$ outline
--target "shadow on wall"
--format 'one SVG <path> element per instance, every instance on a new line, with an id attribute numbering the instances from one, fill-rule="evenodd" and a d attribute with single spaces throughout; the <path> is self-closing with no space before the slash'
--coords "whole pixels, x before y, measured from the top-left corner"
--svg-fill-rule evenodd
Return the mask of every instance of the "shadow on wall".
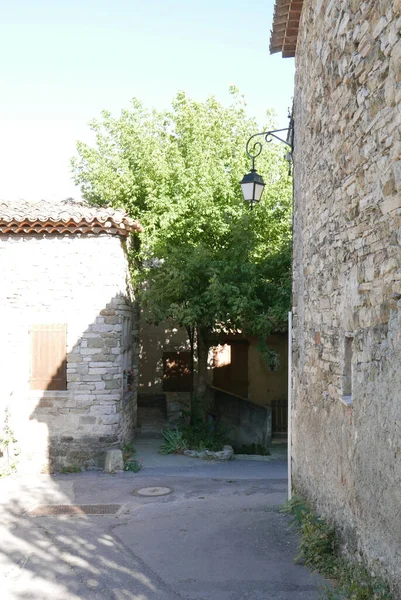
<path id="1" fill-rule="evenodd" d="M 76 321 L 72 318 L 70 323 L 37 323 L 31 325 L 28 344 L 30 368 L 29 387 L 27 402 L 21 406 L 22 401 L 11 406 L 11 423 L 15 428 L 15 436 L 21 449 L 20 466 L 22 472 L 51 472 L 60 470 L 99 469 L 104 467 L 105 451 L 110 448 L 121 447 L 133 439 L 136 420 L 138 365 L 138 333 L 136 325 L 136 307 L 122 295 L 114 297 L 83 331 L 77 331 Z"/>
<path id="2" fill-rule="evenodd" d="M 2 495 L 0 510 L 1 514 L 0 533 L 2 541 L 0 556 L 2 576 L 2 597 L 17 600 L 40 600 L 54 598 L 61 600 L 75 600 L 86 598 L 123 598 L 127 600 L 143 599 L 154 600 L 164 597 L 166 590 L 149 580 L 148 574 L 139 560 L 125 549 L 110 531 L 111 520 L 104 517 L 64 518 L 35 518 L 26 513 L 33 501 L 37 504 L 71 504 L 72 488 L 71 478 L 64 478 L 58 482 L 53 478 L 51 482 L 41 483 L 36 480 L 36 489 L 30 484 L 22 484 L 11 480 L 10 484 Z"/>
<path id="3" fill-rule="evenodd" d="M 139 394 L 159 394 L 170 390 L 165 390 L 163 383 L 165 375 L 166 361 L 171 360 L 171 355 L 176 352 L 189 353 L 189 342 L 185 329 L 164 324 L 158 326 L 147 323 L 145 315 L 141 314 L 140 339 L 140 367 Z"/>

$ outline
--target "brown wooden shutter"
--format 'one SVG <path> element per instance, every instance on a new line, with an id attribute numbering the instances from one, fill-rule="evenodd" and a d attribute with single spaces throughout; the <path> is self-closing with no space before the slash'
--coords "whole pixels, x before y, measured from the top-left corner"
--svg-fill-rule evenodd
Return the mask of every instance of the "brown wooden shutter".
<path id="1" fill-rule="evenodd" d="M 67 343 L 66 334 L 66 324 L 54 324 L 52 325 L 33 325 L 31 328 L 31 371 L 30 388 L 33 390 L 67 390 L 66 369 L 66 347 Z"/>

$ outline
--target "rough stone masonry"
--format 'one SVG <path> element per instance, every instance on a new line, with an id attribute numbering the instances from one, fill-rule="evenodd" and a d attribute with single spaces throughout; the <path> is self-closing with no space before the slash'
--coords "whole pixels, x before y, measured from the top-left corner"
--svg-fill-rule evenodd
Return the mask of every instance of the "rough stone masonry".
<path id="1" fill-rule="evenodd" d="M 296 51 L 295 134 L 294 284 L 293 473 L 295 488 L 309 497 L 318 509 L 341 528 L 349 549 L 360 551 L 375 572 L 384 573 L 393 584 L 395 597 L 401 598 L 401 203 L 401 0 L 304 0 Z"/>

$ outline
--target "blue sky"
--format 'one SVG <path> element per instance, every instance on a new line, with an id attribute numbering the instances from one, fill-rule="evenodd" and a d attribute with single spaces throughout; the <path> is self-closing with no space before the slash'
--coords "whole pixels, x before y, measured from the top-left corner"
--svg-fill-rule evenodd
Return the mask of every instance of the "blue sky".
<path id="1" fill-rule="evenodd" d="M 246 96 L 249 114 L 255 116 L 261 124 L 267 107 L 277 110 L 279 126 L 287 127 L 286 113 L 293 94 L 294 59 L 282 59 L 280 55 L 270 56 L 268 50 L 274 0 L 255 0 L 249 4 L 241 0 L 59 0 L 16 0 L 7 3 L 3 0 L 0 35 L 0 198 L 80 197 L 69 175 L 69 159 L 74 154 L 76 139 L 91 140 L 86 123 L 105 108 L 116 114 L 135 96 L 149 106 L 168 107 L 173 96 L 181 89 L 199 100 L 213 94 L 224 103 L 229 101 L 228 86 L 235 83 Z"/>

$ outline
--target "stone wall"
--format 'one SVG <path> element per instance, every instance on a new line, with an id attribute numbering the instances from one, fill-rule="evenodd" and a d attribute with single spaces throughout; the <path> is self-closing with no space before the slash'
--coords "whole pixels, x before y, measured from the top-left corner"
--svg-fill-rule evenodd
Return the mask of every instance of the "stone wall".
<path id="1" fill-rule="evenodd" d="M 74 465 L 86 468 L 99 468 L 103 466 L 104 451 L 109 447 L 120 446 L 132 440 L 136 418 L 136 383 L 138 379 L 138 329 L 136 313 L 127 284 L 127 264 L 122 240 L 118 237 L 105 234 L 86 236 L 4 236 L 0 238 L 1 287 L 0 291 L 1 331 L 0 365 L 2 374 L 0 379 L 1 405 L 9 405 L 11 418 L 22 453 L 21 469 L 30 471 L 58 469 Z M 67 324 L 67 391 L 30 391 L 30 327 L 35 324 Z M 132 362 L 135 378 L 130 392 L 123 384 L 122 339 L 123 323 L 131 322 Z"/>
<path id="2" fill-rule="evenodd" d="M 213 390 L 213 404 L 218 423 L 226 429 L 228 438 L 236 450 L 240 452 L 243 445 L 249 446 L 253 444 L 262 446 L 267 449 L 272 440 L 272 414 L 270 406 L 261 406 L 229 393 L 219 390 Z"/>
<path id="3" fill-rule="evenodd" d="M 401 1 L 305 0 L 297 47 L 295 109 L 294 315 L 293 476 L 296 489 L 307 495 L 321 512 L 331 519 L 346 533 L 350 547 L 357 548 L 375 569 L 385 573 L 397 587 L 396 597 L 401 597 L 401 522 L 399 515 L 401 500 L 401 429 L 400 410 L 401 386 L 401 126 Z"/>

